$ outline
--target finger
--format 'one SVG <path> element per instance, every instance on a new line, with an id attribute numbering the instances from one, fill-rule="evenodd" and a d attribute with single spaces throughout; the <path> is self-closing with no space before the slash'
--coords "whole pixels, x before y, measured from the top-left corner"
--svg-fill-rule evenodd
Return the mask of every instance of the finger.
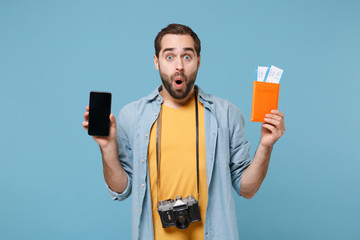
<path id="1" fill-rule="evenodd" d="M 276 129 L 273 125 L 265 123 L 261 126 L 267 129 L 272 132 L 276 131 Z"/>
<path id="2" fill-rule="evenodd" d="M 271 113 L 274 114 L 275 114 L 283 118 L 284 118 L 284 114 L 278 110 L 277 109 L 275 110 L 271 110 Z"/>
<path id="3" fill-rule="evenodd" d="M 88 130 L 88 122 L 84 121 L 82 124 L 83 128 L 86 130 Z"/>
<path id="4" fill-rule="evenodd" d="M 116 128 L 116 121 L 115 116 L 111 113 L 109 117 L 110 119 L 111 126 L 115 126 Z"/>
<path id="5" fill-rule="evenodd" d="M 89 120 L 89 112 L 85 112 L 84 115 L 84 120 L 87 121 Z"/>
<path id="6" fill-rule="evenodd" d="M 111 121 L 115 121 L 115 117 L 111 112 L 109 116 L 110 120 Z"/>
<path id="7" fill-rule="evenodd" d="M 271 118 L 272 119 L 281 121 L 282 119 L 282 117 L 278 115 L 272 114 L 266 114 L 265 117 L 267 118 Z"/>
<path id="8" fill-rule="evenodd" d="M 281 124 L 281 121 L 276 119 L 268 118 L 264 118 L 264 121 L 269 124 L 274 125 L 272 126 L 277 127 L 279 128 Z"/>
<path id="9" fill-rule="evenodd" d="M 89 111 L 89 106 L 86 106 L 86 111 Z"/>

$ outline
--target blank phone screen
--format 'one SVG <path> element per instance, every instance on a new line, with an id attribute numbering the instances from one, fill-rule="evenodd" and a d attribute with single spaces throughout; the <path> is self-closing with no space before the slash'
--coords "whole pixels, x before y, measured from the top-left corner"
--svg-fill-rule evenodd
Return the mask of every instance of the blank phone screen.
<path id="1" fill-rule="evenodd" d="M 111 93 L 107 92 L 96 92 L 92 91 L 90 92 L 89 115 L 89 121 L 88 134 L 95 136 L 109 136 L 110 122 L 109 117 L 111 110 Z"/>

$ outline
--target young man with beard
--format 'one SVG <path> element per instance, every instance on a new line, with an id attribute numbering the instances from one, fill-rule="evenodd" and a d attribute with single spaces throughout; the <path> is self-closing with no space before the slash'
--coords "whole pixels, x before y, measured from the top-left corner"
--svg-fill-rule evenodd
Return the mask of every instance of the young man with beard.
<path id="1" fill-rule="evenodd" d="M 132 239 L 238 239 L 238 233 L 232 185 L 238 194 L 248 199 L 252 198 L 259 188 L 266 175 L 273 145 L 283 134 L 285 130 L 283 114 L 277 109 L 266 115 L 265 121 L 261 128 L 261 140 L 253 160 L 249 155 L 250 146 L 245 137 L 243 117 L 238 108 L 229 102 L 206 93 L 194 84 L 201 61 L 201 47 L 199 38 L 189 27 L 177 24 L 170 24 L 159 32 L 155 40 L 154 64 L 160 75 L 163 84 L 148 96 L 127 105 L 121 110 L 116 123 L 115 117 L 110 114 L 110 135 L 106 137 L 93 137 L 99 145 L 102 153 L 104 177 L 113 199 L 124 200 L 132 193 Z M 186 197 L 191 194 L 199 203 L 201 220 L 192 222 L 182 230 L 176 227 L 163 227 L 158 210 L 158 202 L 178 196 Z M 87 105 L 85 115 L 84 128 L 88 128 L 89 107 Z"/>

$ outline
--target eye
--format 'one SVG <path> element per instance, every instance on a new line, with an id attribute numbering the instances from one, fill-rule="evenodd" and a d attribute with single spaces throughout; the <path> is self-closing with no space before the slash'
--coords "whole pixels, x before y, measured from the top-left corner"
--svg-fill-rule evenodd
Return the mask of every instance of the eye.
<path id="1" fill-rule="evenodd" d="M 173 60 L 173 56 L 171 55 L 169 55 L 165 57 L 167 58 L 165 59 L 169 60 Z"/>
<path id="2" fill-rule="evenodd" d="M 189 55 L 185 55 L 184 58 L 186 60 L 190 60 L 191 58 L 191 56 Z"/>

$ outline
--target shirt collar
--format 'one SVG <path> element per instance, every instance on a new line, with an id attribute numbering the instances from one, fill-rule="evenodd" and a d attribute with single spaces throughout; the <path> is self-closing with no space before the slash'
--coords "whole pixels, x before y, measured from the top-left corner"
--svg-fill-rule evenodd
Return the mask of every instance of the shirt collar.
<path id="1" fill-rule="evenodd" d="M 160 98 L 161 99 L 161 103 L 162 101 L 162 97 L 159 92 L 162 90 L 162 85 L 159 86 L 159 87 L 155 89 L 152 93 L 145 97 L 145 101 L 146 100 L 150 102 L 151 102 L 157 99 L 158 98 Z"/>
<path id="2" fill-rule="evenodd" d="M 197 88 L 198 94 L 200 101 L 201 102 L 204 104 L 204 102 L 208 102 L 207 103 L 211 104 L 214 102 L 210 99 L 210 95 L 206 94 L 199 86 L 195 85 L 196 90 Z"/>
<path id="3" fill-rule="evenodd" d="M 155 89 L 152 93 L 145 97 L 146 100 L 150 102 L 151 102 L 157 99 L 160 99 L 162 103 L 163 98 L 160 94 L 161 89 L 162 91 L 162 85 L 159 86 L 159 87 Z M 204 102 L 211 104 L 213 103 L 210 98 L 210 96 L 203 91 L 199 86 L 195 85 L 195 89 L 198 91 L 198 95 L 201 103 L 202 102 L 204 105 Z"/>

